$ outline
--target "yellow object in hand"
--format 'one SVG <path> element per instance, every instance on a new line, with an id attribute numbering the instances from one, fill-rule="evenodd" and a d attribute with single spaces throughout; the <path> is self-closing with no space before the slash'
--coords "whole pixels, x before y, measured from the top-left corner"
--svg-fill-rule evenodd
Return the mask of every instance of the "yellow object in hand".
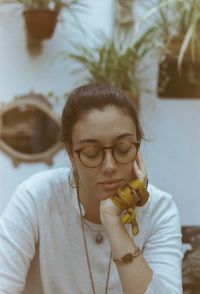
<path id="1" fill-rule="evenodd" d="M 147 201 L 149 197 L 149 194 L 144 185 L 139 179 L 138 179 L 131 181 L 125 188 L 121 189 L 119 189 L 117 195 L 112 195 L 110 198 L 114 204 L 118 207 L 123 211 L 121 217 L 123 225 L 124 224 L 131 223 L 133 235 L 137 235 L 139 232 L 139 228 L 136 220 L 135 207 L 138 206 L 143 206 Z M 138 200 L 137 202 L 136 198 L 137 196 Z"/>

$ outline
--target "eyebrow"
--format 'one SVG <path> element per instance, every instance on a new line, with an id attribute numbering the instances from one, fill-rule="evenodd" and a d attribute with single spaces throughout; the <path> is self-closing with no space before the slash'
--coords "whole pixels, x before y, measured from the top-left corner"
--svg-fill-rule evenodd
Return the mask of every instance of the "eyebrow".
<path id="1" fill-rule="evenodd" d="M 99 140 L 91 138 L 86 138 L 88 139 L 83 139 L 77 142 L 78 143 L 96 143 L 100 142 Z M 125 133 L 123 134 L 122 134 L 114 138 L 116 139 L 113 140 L 117 140 L 121 139 L 125 137 L 133 137 L 133 134 L 131 133 Z"/>

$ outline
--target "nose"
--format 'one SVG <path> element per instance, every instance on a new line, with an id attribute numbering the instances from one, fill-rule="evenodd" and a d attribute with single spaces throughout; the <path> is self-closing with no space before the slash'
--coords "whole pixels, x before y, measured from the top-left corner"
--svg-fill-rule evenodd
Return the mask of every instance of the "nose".
<path id="1" fill-rule="evenodd" d="M 112 151 L 110 150 L 105 150 L 105 154 L 104 159 L 102 165 L 102 171 L 107 174 L 113 174 L 111 173 L 115 172 L 116 168 L 116 162 L 112 154 Z"/>

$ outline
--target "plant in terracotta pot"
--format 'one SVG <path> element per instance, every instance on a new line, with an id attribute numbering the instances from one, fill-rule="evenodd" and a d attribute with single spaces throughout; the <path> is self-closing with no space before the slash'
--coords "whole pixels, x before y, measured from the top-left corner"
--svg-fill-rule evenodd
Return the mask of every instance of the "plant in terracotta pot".
<path id="1" fill-rule="evenodd" d="M 196 0 L 183 1 L 177 0 L 158 0 L 158 18 L 157 26 L 164 44 L 164 51 L 162 55 L 162 61 L 160 62 L 158 84 L 158 93 L 161 98 L 169 97 L 182 98 L 186 98 L 190 97 L 195 98 L 200 97 L 200 85 L 199 87 L 200 74 L 200 1 Z"/>
<path id="2" fill-rule="evenodd" d="M 62 9 L 66 9 L 70 10 L 77 5 L 81 5 L 79 0 L 0 0 L 0 3 L 17 3 L 23 6 L 23 13 L 28 34 L 34 39 L 40 41 L 46 39 L 51 38 L 54 32 L 56 26 L 57 20 L 59 14 Z"/>
<path id="3" fill-rule="evenodd" d="M 117 44 L 117 40 L 106 40 L 103 44 L 92 49 L 83 45 L 75 45 L 76 53 L 69 54 L 70 59 L 82 66 L 78 71 L 82 70 L 85 75 L 85 82 L 96 83 L 108 83 L 121 89 L 127 93 L 135 102 L 137 109 L 139 110 L 140 83 L 142 79 L 142 75 L 146 70 L 146 65 L 143 69 L 138 70 L 139 63 L 143 61 L 153 48 L 154 38 L 153 39 L 154 32 L 154 28 L 151 28 L 144 33 L 133 43 L 126 48 L 121 44 Z M 121 38 L 117 38 L 118 41 Z"/>

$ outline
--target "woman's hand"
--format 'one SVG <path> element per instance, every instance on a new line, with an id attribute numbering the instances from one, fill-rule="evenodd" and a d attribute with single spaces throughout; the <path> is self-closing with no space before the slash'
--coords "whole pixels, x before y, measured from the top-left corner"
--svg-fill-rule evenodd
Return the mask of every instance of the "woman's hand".
<path id="1" fill-rule="evenodd" d="M 122 212 L 120 208 L 119 208 L 112 202 L 110 198 L 108 198 L 106 199 L 101 201 L 100 206 L 100 216 L 103 227 L 104 225 L 105 232 L 106 230 L 108 234 L 111 233 L 112 233 L 113 229 L 117 227 L 115 226 L 122 226 L 121 215 Z"/>
<path id="2" fill-rule="evenodd" d="M 133 170 L 137 179 L 139 179 L 145 186 L 146 188 L 148 178 L 147 175 L 146 169 L 141 155 L 140 150 L 137 155 L 136 159 L 133 163 Z"/>
<path id="3" fill-rule="evenodd" d="M 100 215 L 102 223 L 105 227 L 110 226 L 111 228 L 117 224 L 121 223 L 121 213 L 122 213 L 121 209 L 114 204 L 109 197 L 106 199 L 101 201 L 100 206 Z M 136 159 L 133 163 L 133 171 L 136 178 L 143 182 L 146 187 L 147 179 L 147 175 L 145 166 L 140 152 L 138 152 Z"/>

